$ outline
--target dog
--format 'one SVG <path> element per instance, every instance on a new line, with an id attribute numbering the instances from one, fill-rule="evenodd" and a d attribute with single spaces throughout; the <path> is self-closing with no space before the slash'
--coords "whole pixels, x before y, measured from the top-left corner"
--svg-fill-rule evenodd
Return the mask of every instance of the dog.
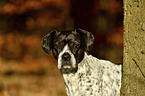
<path id="1" fill-rule="evenodd" d="M 89 54 L 88 51 L 92 46 L 94 41 L 94 37 L 92 33 L 85 30 L 83 30 L 78 28 L 72 31 L 60 31 L 62 32 L 54 31 L 50 32 L 50 33 L 43 37 L 41 44 L 44 51 L 49 54 L 51 50 L 54 56 L 58 61 L 57 66 L 60 70 L 64 80 L 66 92 L 68 96 L 120 96 L 121 81 L 122 73 L 122 65 L 117 65 L 109 61 L 103 60 L 101 60 Z"/>

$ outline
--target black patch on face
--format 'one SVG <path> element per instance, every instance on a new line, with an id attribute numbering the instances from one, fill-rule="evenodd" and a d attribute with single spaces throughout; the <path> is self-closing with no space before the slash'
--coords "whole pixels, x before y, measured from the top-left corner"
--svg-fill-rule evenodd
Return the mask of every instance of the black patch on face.
<path id="1" fill-rule="evenodd" d="M 63 54 L 61 58 L 62 58 L 61 72 L 64 73 L 68 74 L 69 73 L 74 73 L 76 72 L 78 68 L 77 67 L 78 65 L 77 64 L 81 62 L 84 56 L 84 53 L 85 49 L 82 43 L 80 36 L 77 32 L 73 31 L 63 31 L 57 35 L 55 35 L 53 40 L 52 43 L 53 41 L 52 45 L 53 43 L 52 47 L 52 51 L 55 58 L 58 59 L 59 54 L 63 49 L 66 46 L 64 45 L 68 45 L 68 48 L 69 46 L 71 52 L 74 56 L 76 60 L 76 68 L 72 68 L 72 65 L 70 60 L 71 60 L 70 54 L 66 53 Z M 71 68 L 64 68 L 62 67 L 66 65 L 71 66 Z"/>

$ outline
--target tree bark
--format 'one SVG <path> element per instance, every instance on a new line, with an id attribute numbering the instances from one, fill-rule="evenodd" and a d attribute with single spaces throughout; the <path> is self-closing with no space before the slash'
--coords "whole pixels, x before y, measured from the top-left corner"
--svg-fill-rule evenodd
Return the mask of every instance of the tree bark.
<path id="1" fill-rule="evenodd" d="M 124 61 L 123 68 L 123 75 L 121 92 L 121 96 L 144 96 L 145 94 L 145 75 L 144 77 L 145 71 L 145 1 L 143 0 L 124 0 L 124 58 L 123 63 Z"/>

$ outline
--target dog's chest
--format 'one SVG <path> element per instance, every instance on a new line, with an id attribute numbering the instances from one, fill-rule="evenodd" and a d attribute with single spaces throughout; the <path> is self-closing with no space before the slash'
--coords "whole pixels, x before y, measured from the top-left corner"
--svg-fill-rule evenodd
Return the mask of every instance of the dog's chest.
<path id="1" fill-rule="evenodd" d="M 94 84 L 96 80 L 93 80 L 96 78 L 92 78 L 93 76 L 93 75 L 89 67 L 86 66 L 88 65 L 84 65 L 80 67 L 79 68 L 77 72 L 78 73 L 67 75 L 63 75 L 63 77 L 65 81 L 66 88 L 67 94 L 69 94 L 71 96 L 78 96 L 82 94 L 82 95 L 85 94 L 85 95 L 87 94 L 88 96 L 93 95 L 93 88 L 94 90 L 93 86 L 93 82 Z"/>
<path id="2" fill-rule="evenodd" d="M 63 77 L 65 82 L 66 92 L 68 96 L 119 96 L 120 92 L 121 80 L 121 67 L 119 66 L 109 65 L 105 65 L 104 67 L 103 62 L 102 65 L 98 59 L 91 58 L 87 59 L 89 57 L 85 58 L 84 59 L 80 64 L 79 64 L 77 73 L 73 74 L 63 74 Z M 102 62 L 104 61 L 100 61 Z M 105 63 L 107 63 L 106 61 Z M 94 64 L 95 63 L 97 64 Z M 108 69 L 110 70 L 107 70 Z"/>

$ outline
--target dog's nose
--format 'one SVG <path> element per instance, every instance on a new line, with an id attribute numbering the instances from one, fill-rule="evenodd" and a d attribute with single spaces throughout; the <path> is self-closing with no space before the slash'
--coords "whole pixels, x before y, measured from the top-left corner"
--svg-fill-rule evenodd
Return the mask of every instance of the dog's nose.
<path id="1" fill-rule="evenodd" d="M 62 59 L 66 61 L 68 61 L 72 58 L 71 57 L 69 53 L 65 53 L 62 55 Z"/>

